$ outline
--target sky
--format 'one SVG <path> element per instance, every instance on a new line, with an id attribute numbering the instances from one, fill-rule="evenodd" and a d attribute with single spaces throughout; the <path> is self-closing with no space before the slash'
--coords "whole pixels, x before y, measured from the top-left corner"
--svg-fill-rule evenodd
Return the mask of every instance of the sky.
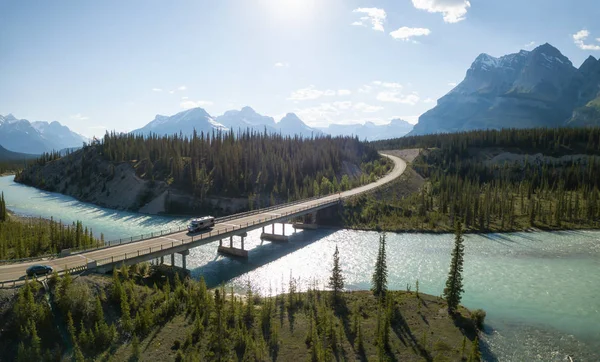
<path id="1" fill-rule="evenodd" d="M 401 118 L 412 123 L 463 78 L 472 61 L 481 53 L 499 56 L 532 48 L 547 42 L 555 46 L 578 67 L 590 55 L 600 57 L 600 0 L 220 0 L 216 1 L 94 0 L 21 1 L 0 0 L 0 114 L 11 114 L 32 121 L 57 121 L 86 136 L 103 135 L 107 130 L 128 131 L 144 126 L 158 114 L 171 115 L 193 107 L 203 107 L 214 117 L 246 105 L 279 121 L 287 112 L 294 112 L 309 125 L 322 127 L 332 123 L 386 123 L 395 118 Z"/>

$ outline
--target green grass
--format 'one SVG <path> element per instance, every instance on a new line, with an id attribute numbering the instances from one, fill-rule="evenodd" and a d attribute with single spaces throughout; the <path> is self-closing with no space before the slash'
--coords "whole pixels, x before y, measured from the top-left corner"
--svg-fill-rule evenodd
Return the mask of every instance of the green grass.
<path id="1" fill-rule="evenodd" d="M 39 327 L 46 326 L 41 334 L 41 355 L 53 356 L 53 360 L 69 358 L 74 350 L 73 339 L 81 346 L 86 345 L 80 338 L 81 326 L 89 330 L 90 321 L 98 321 L 98 311 L 94 306 L 98 297 L 101 302 L 104 320 L 110 328 L 116 327 L 116 334 L 108 345 L 95 350 L 82 350 L 86 360 L 107 361 L 170 361 L 180 359 L 187 361 L 206 361 L 217 360 L 218 346 L 222 347 L 221 360 L 296 361 L 377 360 L 381 357 L 391 361 L 459 361 L 467 357 L 477 332 L 471 312 L 461 307 L 456 316 L 449 316 L 444 300 L 433 296 L 401 291 L 390 292 L 380 311 L 388 310 L 390 318 L 389 341 L 385 346 L 377 336 L 378 315 L 384 320 L 383 313 L 378 314 L 380 303 L 369 291 L 344 292 L 339 303 L 333 303 L 329 292 L 314 290 L 265 298 L 254 296 L 243 298 L 221 289 L 204 293 L 200 282 L 189 280 L 179 283 L 169 268 L 153 269 L 150 274 L 132 267 L 127 276 L 122 273 L 118 274 L 135 323 L 133 332 L 125 332 L 121 304 L 114 300 L 115 277 L 92 275 L 75 278 L 68 283 L 60 279 L 50 287 L 51 301 L 55 300 L 52 312 L 47 308 L 45 288 L 36 288 L 35 298 L 28 302 L 12 293 L 0 294 L 1 329 L 6 333 L 0 344 L 0 351 L 9 361 L 17 358 L 16 345 L 22 340 L 26 350 L 32 349 L 27 331 L 19 340 L 20 328 L 14 316 L 17 303 L 32 303 L 51 315 Z M 144 310 L 149 310 L 151 324 L 141 332 L 136 316 Z M 76 338 L 69 337 L 65 312 L 73 314 Z M 139 356 L 135 356 L 133 346 L 134 335 L 139 337 Z M 358 326 L 363 333 L 363 349 L 357 346 Z M 217 292 L 223 297 L 221 307 L 217 308 Z M 218 327 L 219 309 L 223 327 Z M 253 302 L 248 309 L 248 299 Z M 168 279 L 171 287 L 165 286 Z M 311 358 L 313 351 L 318 356 Z"/>

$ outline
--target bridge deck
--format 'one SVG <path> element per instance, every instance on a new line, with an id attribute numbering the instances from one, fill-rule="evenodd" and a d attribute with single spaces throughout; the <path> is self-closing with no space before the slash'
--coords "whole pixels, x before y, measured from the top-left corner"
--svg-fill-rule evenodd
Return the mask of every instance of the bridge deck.
<path id="1" fill-rule="evenodd" d="M 190 235 L 184 231 L 135 242 L 101 248 L 63 257 L 46 260 L 30 261 L 4 265 L 0 265 L 0 282 L 9 282 L 25 279 L 25 269 L 35 264 L 49 265 L 59 272 L 68 269 L 84 269 L 90 262 L 108 268 L 127 260 L 128 264 L 148 260 L 165 255 L 184 251 L 197 246 L 223 239 L 276 222 L 287 220 L 331 206 L 343 199 L 376 188 L 397 178 L 404 172 L 406 165 L 402 159 L 391 155 L 384 155 L 394 161 L 394 167 L 392 171 L 375 182 L 344 192 L 290 205 L 282 205 L 278 208 L 271 208 L 265 211 L 251 214 L 243 213 L 216 224 L 210 231 L 198 234 Z"/>

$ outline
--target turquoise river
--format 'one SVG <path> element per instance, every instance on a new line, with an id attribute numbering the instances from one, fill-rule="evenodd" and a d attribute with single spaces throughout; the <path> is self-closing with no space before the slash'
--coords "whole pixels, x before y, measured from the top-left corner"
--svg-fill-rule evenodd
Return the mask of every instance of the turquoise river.
<path id="1" fill-rule="evenodd" d="M 547 232 L 467 235 L 465 241 L 464 294 L 462 304 L 471 309 L 481 308 L 488 312 L 482 346 L 486 361 L 568 361 L 568 355 L 575 361 L 600 361 L 600 231 L 566 231 L 562 232 Z M 285 233 L 293 236 L 288 244 L 273 244 L 259 240 L 259 231 L 250 232 L 246 244 L 250 251 L 248 261 L 234 260 L 217 254 L 215 243 L 192 249 L 187 264 L 194 278 L 204 277 L 211 287 L 226 282 L 242 293 L 248 281 L 264 294 L 281 292 L 287 285 L 290 275 L 299 280 L 303 290 L 310 283 L 324 284 L 328 277 L 334 249 L 338 244 L 347 289 L 368 289 L 377 250 L 379 234 L 375 232 L 325 229 L 294 233 L 290 225 L 285 225 Z M 0 177 L 0 190 L 5 193 L 8 208 L 21 215 L 51 217 L 67 223 L 80 220 L 96 234 L 103 233 L 108 240 L 184 225 L 187 220 L 144 215 L 101 208 L 63 195 L 45 192 L 14 183 L 12 176 Z M 454 235 L 414 234 L 388 234 L 389 289 L 413 288 L 418 279 L 421 291 L 435 295 L 441 295 L 448 268 Z"/>

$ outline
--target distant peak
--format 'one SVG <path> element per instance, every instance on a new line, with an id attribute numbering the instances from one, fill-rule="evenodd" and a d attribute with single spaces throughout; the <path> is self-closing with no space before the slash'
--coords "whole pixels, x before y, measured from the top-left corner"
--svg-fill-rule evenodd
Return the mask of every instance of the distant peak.
<path id="1" fill-rule="evenodd" d="M 559 56 L 563 56 L 561 52 L 556 48 L 550 44 L 549 43 L 545 43 L 535 48 L 532 52 L 535 53 L 544 53 L 548 55 Z"/>
<path id="2" fill-rule="evenodd" d="M 280 120 L 280 124 L 281 122 L 286 123 L 303 123 L 299 117 L 294 113 L 288 113 Z"/>
<path id="3" fill-rule="evenodd" d="M 472 65 L 472 68 L 481 68 L 485 70 L 489 68 L 497 67 L 498 65 L 499 59 L 489 55 L 489 54 L 484 53 L 480 53 L 475 60 Z"/>
<path id="4" fill-rule="evenodd" d="M 582 64 L 579 69 L 579 71 L 586 73 L 590 71 L 594 71 L 592 70 L 597 68 L 596 67 L 600 66 L 600 60 L 598 60 L 594 57 L 590 55 Z"/>
<path id="5" fill-rule="evenodd" d="M 256 113 L 254 109 L 249 106 L 246 106 L 241 109 L 241 112 L 246 113 Z"/>

